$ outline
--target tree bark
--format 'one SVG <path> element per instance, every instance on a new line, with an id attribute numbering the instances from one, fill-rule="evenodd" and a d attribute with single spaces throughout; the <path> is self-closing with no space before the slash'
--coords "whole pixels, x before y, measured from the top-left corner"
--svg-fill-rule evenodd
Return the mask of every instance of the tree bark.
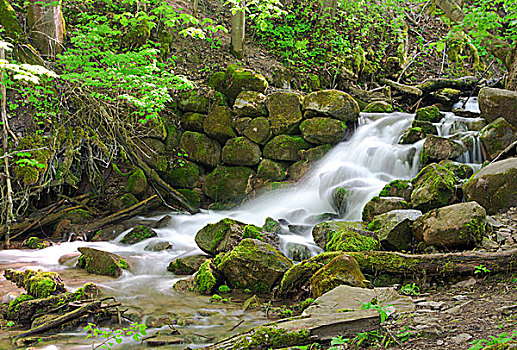
<path id="1" fill-rule="evenodd" d="M 243 7 L 232 14 L 231 19 L 231 52 L 236 58 L 241 59 L 244 57 L 245 45 L 245 11 Z"/>
<path id="2" fill-rule="evenodd" d="M 61 0 L 56 5 L 54 0 L 47 0 L 39 1 L 31 0 L 28 9 L 27 19 L 30 30 L 30 36 L 35 46 L 43 56 L 53 58 L 57 54 L 61 53 L 63 47 L 65 32 L 65 22 L 62 13 Z"/>

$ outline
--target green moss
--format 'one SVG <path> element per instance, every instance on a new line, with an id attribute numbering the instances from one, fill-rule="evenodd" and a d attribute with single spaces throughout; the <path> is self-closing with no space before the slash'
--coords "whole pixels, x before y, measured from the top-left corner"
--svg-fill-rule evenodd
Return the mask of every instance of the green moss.
<path id="1" fill-rule="evenodd" d="M 8 308 L 7 311 L 7 318 L 9 319 L 13 319 L 17 313 L 18 313 L 20 304 L 23 302 L 36 299 L 32 296 L 24 293 L 21 293 L 17 298 L 9 302 Z"/>
<path id="2" fill-rule="evenodd" d="M 482 221 L 478 218 L 473 218 L 470 222 L 464 225 L 464 227 L 460 231 L 459 239 L 467 239 L 469 238 L 473 241 L 478 243 L 481 242 L 486 233 L 486 228 L 485 217 Z"/>
<path id="3" fill-rule="evenodd" d="M 276 326 L 264 326 L 254 330 L 250 334 L 243 337 L 233 345 L 232 349 L 247 350 L 275 348 L 280 348 L 305 344 L 309 342 L 310 334 L 308 330 L 295 331 L 291 332 L 281 328 L 277 328 Z"/>
<path id="4" fill-rule="evenodd" d="M 216 72 L 209 78 L 208 85 L 215 90 L 221 92 L 224 90 L 225 83 L 227 78 L 227 74 L 223 71 L 218 71 L 220 72 Z"/>
<path id="5" fill-rule="evenodd" d="M 120 243 L 125 244 L 133 244 L 142 241 L 142 240 L 156 236 L 156 234 L 152 231 L 150 227 L 143 225 L 137 225 L 134 229 L 124 236 Z"/>
<path id="6" fill-rule="evenodd" d="M 46 248 L 46 247 L 45 243 L 40 240 L 39 238 L 35 237 L 31 237 L 26 241 L 25 246 L 31 249 L 41 249 Z"/>
<path id="7" fill-rule="evenodd" d="M 246 225 L 244 228 L 242 238 L 251 238 L 255 239 L 262 240 L 261 229 L 258 227 L 254 225 Z"/>
<path id="8" fill-rule="evenodd" d="M 214 290 L 217 283 L 217 280 L 214 274 L 213 264 L 212 260 L 206 260 L 200 267 L 198 271 L 194 277 L 194 282 L 197 288 L 198 292 L 205 294 L 210 294 Z"/>
<path id="9" fill-rule="evenodd" d="M 372 237 L 365 236 L 360 234 L 360 231 L 353 229 L 355 228 L 345 228 L 334 231 L 334 230 L 329 231 L 328 242 L 326 246 L 326 251 L 333 251 L 356 252 L 374 250 L 380 250 L 380 245 L 379 241 Z"/>
<path id="10" fill-rule="evenodd" d="M 172 164 L 170 164 L 166 172 L 162 174 L 163 179 L 173 187 L 182 187 L 191 188 L 195 187 L 199 180 L 200 174 L 198 166 L 192 162 L 181 159 L 179 159 Z"/>
<path id="11" fill-rule="evenodd" d="M 430 106 L 418 109 L 416 113 L 415 120 L 426 121 L 433 123 L 435 123 L 439 122 L 441 118 L 440 113 L 438 107 L 434 106 Z"/>
<path id="12" fill-rule="evenodd" d="M 200 194 L 196 191 L 189 189 L 178 189 L 177 191 L 184 196 L 187 201 L 195 208 L 199 208 L 201 204 L 201 198 Z"/>
<path id="13" fill-rule="evenodd" d="M 132 172 L 127 181 L 126 188 L 128 192 L 133 194 L 137 196 L 144 194 L 147 188 L 148 184 L 146 177 L 142 169 L 138 169 L 133 172 Z"/>
<path id="14" fill-rule="evenodd" d="M 241 166 L 232 167 L 226 166 L 218 166 L 213 172 L 206 176 L 203 186 L 203 192 L 216 201 L 227 202 L 239 200 L 245 196 L 250 176 L 254 173 L 252 169 Z"/>
<path id="15" fill-rule="evenodd" d="M 65 214 L 64 219 L 70 220 L 71 223 L 76 224 L 85 224 L 90 222 L 93 220 L 93 216 L 90 213 L 90 212 L 84 209 L 75 209 Z"/>
<path id="16" fill-rule="evenodd" d="M 126 270 L 128 269 L 128 265 L 126 260 L 124 258 L 120 258 L 118 262 L 118 264 L 122 269 Z"/>
<path id="17" fill-rule="evenodd" d="M 409 273 L 421 273 L 418 263 L 421 261 L 417 258 L 413 258 L 401 255 L 392 254 L 387 252 L 377 251 L 372 252 L 351 252 L 346 254 L 356 259 L 360 268 L 364 273 L 375 274 L 379 272 L 386 273 L 400 273 L 400 271 L 404 269 Z"/>
<path id="18" fill-rule="evenodd" d="M 25 152 L 19 155 L 17 154 L 14 155 L 14 164 L 13 166 L 15 178 L 27 185 L 33 185 L 37 183 L 41 175 L 45 173 L 48 167 L 48 162 L 53 152 L 50 150 L 49 141 L 40 135 L 33 135 L 22 138 L 20 141 L 17 148 L 20 150 L 33 150 L 35 151 Z"/>

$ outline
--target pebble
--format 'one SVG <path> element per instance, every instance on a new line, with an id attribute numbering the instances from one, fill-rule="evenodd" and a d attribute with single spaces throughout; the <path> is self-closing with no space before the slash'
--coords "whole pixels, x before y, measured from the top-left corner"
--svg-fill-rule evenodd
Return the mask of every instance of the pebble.
<path id="1" fill-rule="evenodd" d="M 469 287 L 474 285 L 478 282 L 477 281 L 474 277 L 470 277 L 469 279 L 462 281 L 459 282 L 453 285 L 453 287 L 460 288 Z"/>
<path id="2" fill-rule="evenodd" d="M 455 343 L 464 343 L 472 339 L 472 335 L 471 335 L 467 333 L 462 333 L 458 335 L 451 338 L 451 341 Z"/>
<path id="3" fill-rule="evenodd" d="M 426 308 L 426 307 L 431 309 L 432 310 L 438 310 L 442 309 L 445 305 L 445 302 L 441 301 L 438 302 L 434 301 L 426 301 L 424 302 L 418 303 L 418 306 L 421 307 Z"/>
<path id="4" fill-rule="evenodd" d="M 436 344 L 439 346 L 444 345 L 444 341 L 442 340 L 437 340 Z"/>

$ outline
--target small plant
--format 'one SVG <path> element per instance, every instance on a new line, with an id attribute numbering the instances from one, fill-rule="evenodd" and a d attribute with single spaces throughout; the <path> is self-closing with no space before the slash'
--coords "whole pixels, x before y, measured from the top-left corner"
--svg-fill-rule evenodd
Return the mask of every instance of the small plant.
<path id="1" fill-rule="evenodd" d="M 146 325 L 134 323 L 127 327 L 121 329 L 115 330 L 110 329 L 106 330 L 99 328 L 96 324 L 89 323 L 84 329 L 88 334 L 85 339 L 94 338 L 99 338 L 101 341 L 101 343 L 95 346 L 92 344 L 92 349 L 111 349 L 115 344 L 121 344 L 125 337 L 131 337 L 133 340 L 138 341 L 142 339 L 146 334 Z"/>
<path id="2" fill-rule="evenodd" d="M 517 330 L 515 330 L 510 333 L 504 332 L 497 336 L 489 336 L 490 339 L 479 339 L 471 342 L 472 346 L 467 350 L 479 350 L 491 345 L 503 344 L 511 342 L 517 340 Z"/>
<path id="3" fill-rule="evenodd" d="M 386 307 L 381 306 L 376 303 L 376 299 L 375 299 L 370 302 L 363 303 L 362 308 L 363 310 L 367 310 L 372 309 L 378 311 L 381 318 L 381 324 L 385 322 L 388 318 L 394 311 L 394 309 L 392 305 L 390 305 Z"/>
<path id="4" fill-rule="evenodd" d="M 336 336 L 331 339 L 331 347 L 327 349 L 330 350 L 339 350 L 344 349 L 344 345 L 350 342 L 350 339 L 346 338 L 344 338 L 341 336 Z"/>
<path id="5" fill-rule="evenodd" d="M 220 290 L 218 291 L 222 293 L 226 293 L 230 292 L 230 288 L 226 285 L 222 285 L 220 286 L 219 286 L 218 290 Z"/>
<path id="6" fill-rule="evenodd" d="M 490 269 L 489 269 L 483 265 L 479 264 L 481 265 L 475 266 L 475 269 L 474 274 L 489 274 L 491 272 Z"/>
<path id="7" fill-rule="evenodd" d="M 12 327 L 16 324 L 12 321 L 8 321 L 6 325 L 8 326 L 6 327 Z"/>
<path id="8" fill-rule="evenodd" d="M 403 286 L 402 287 L 400 290 L 401 293 L 407 295 L 415 295 L 415 296 L 420 294 L 420 290 L 418 286 L 414 283 L 410 283 L 412 284 L 407 284 Z"/>

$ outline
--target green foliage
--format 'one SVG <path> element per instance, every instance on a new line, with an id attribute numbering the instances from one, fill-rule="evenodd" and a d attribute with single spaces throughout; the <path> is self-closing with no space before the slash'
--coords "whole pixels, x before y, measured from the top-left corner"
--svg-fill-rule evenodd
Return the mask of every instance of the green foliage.
<path id="1" fill-rule="evenodd" d="M 488 268 L 481 264 L 477 266 L 475 266 L 475 269 L 474 274 L 489 274 L 491 272 Z"/>
<path id="2" fill-rule="evenodd" d="M 509 333 L 505 332 L 497 336 L 489 336 L 488 339 L 479 339 L 471 342 L 472 346 L 467 350 L 480 350 L 491 345 L 503 344 L 511 342 L 517 340 L 517 329 Z"/>
<path id="3" fill-rule="evenodd" d="M 414 283 L 410 283 L 412 284 L 407 284 L 401 287 L 400 291 L 402 294 L 409 295 L 415 295 L 415 296 L 420 294 L 420 290 L 418 286 Z"/>
<path id="4" fill-rule="evenodd" d="M 367 310 L 372 309 L 378 311 L 379 314 L 381 318 L 381 324 L 385 322 L 388 318 L 391 313 L 393 313 L 393 306 L 389 305 L 391 306 L 384 307 L 378 304 L 377 303 L 376 299 L 372 300 L 374 301 L 363 303 L 362 308 L 363 310 Z"/>
<path id="5" fill-rule="evenodd" d="M 92 344 L 93 349 L 112 349 L 115 344 L 122 344 L 125 338 L 131 337 L 134 341 L 139 341 L 147 334 L 146 329 L 147 328 L 145 324 L 140 324 L 134 323 L 127 327 L 121 329 L 115 330 L 107 329 L 107 330 L 99 328 L 97 325 L 90 323 L 83 330 L 88 333 L 85 339 L 93 338 L 97 339 L 98 338 L 101 343 L 93 348 Z"/>
<path id="6" fill-rule="evenodd" d="M 226 285 L 222 285 L 218 287 L 218 291 L 222 293 L 226 293 L 230 292 L 230 288 Z"/>

